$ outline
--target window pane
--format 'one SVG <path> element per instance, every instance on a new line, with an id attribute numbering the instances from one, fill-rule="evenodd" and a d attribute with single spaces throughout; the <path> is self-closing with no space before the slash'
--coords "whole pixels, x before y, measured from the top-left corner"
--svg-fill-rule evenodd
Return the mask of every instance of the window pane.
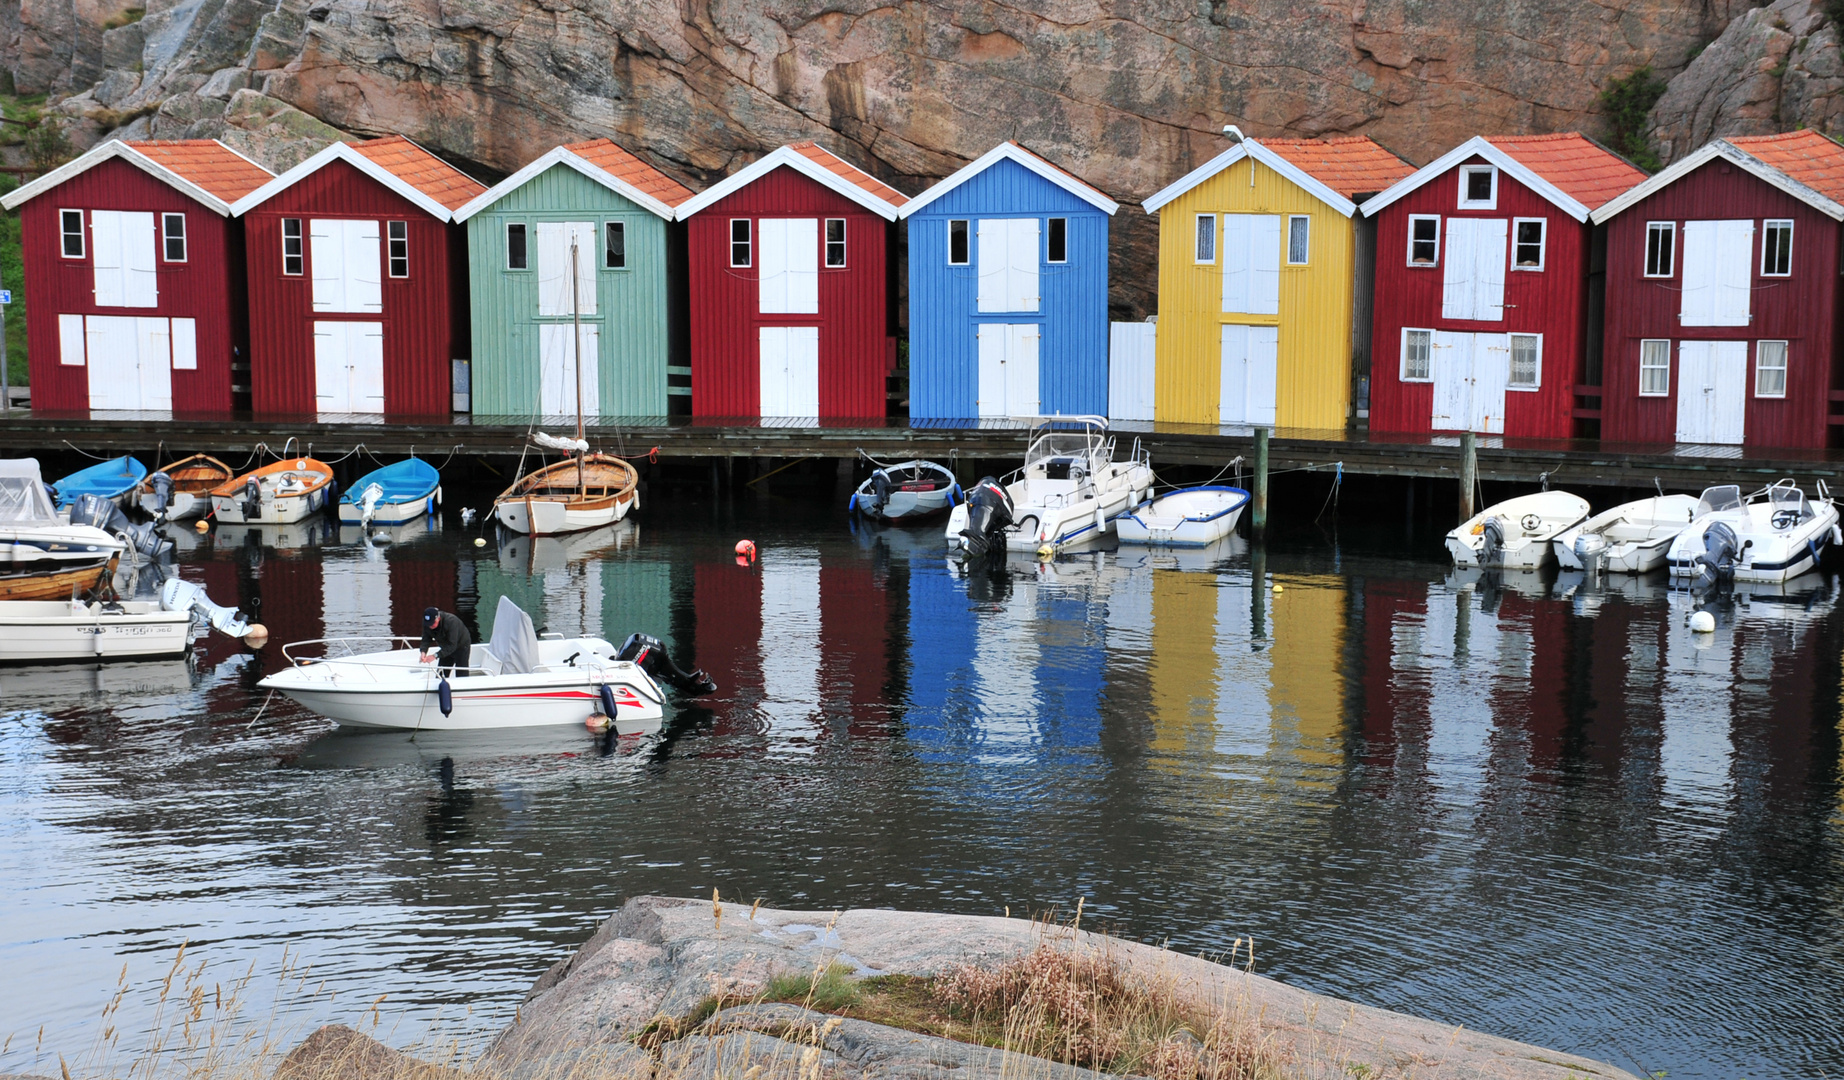
<path id="1" fill-rule="evenodd" d="M 1048 222 L 1047 247 L 1047 261 L 1053 263 L 1062 263 L 1067 261 L 1067 218 L 1050 218 Z"/>
<path id="2" fill-rule="evenodd" d="M 949 221 L 949 263 L 955 265 L 965 265 L 969 263 L 969 221 L 957 219 Z"/>
<path id="3" fill-rule="evenodd" d="M 1196 261 L 1202 263 L 1213 263 L 1215 259 L 1214 245 L 1215 235 L 1215 218 L 1211 215 L 1200 215 L 1196 220 Z"/>
<path id="4" fill-rule="evenodd" d="M 1532 335 L 1511 335 L 1511 346 L 1510 385 L 1521 387 L 1534 387 L 1538 385 L 1539 374 L 1538 369 L 1539 339 Z"/>
<path id="5" fill-rule="evenodd" d="M 522 223 L 514 223 L 507 226 L 507 268 L 512 269 L 528 269 L 527 238 L 526 225 Z"/>
<path id="6" fill-rule="evenodd" d="M 1438 245 L 1438 219 L 1430 217 L 1411 218 L 1411 244 L 1410 261 L 1415 264 L 1424 265 L 1432 265 L 1437 261 Z"/>
<path id="7" fill-rule="evenodd" d="M 282 219 L 283 255 L 283 271 L 285 275 L 298 276 L 303 274 L 304 267 L 301 219 Z"/>
<path id="8" fill-rule="evenodd" d="M 730 262 L 732 266 L 749 266 L 751 262 L 750 236 L 750 221 L 746 219 L 736 219 L 731 221 L 731 255 Z"/>
<path id="9" fill-rule="evenodd" d="M 1305 265 L 1308 261 L 1310 218 L 1303 216 L 1290 217 L 1289 233 L 1288 263 L 1296 265 Z"/>
<path id="10" fill-rule="evenodd" d="M 625 235 L 625 222 L 606 222 L 605 227 L 605 268 L 617 269 L 626 268 Z"/>
<path id="11" fill-rule="evenodd" d="M 1492 185 L 1493 177 L 1490 169 L 1475 169 L 1465 172 L 1466 186 L 1466 200 L 1470 202 L 1479 202 L 1490 201 L 1492 197 Z"/>
<path id="12" fill-rule="evenodd" d="M 185 262 L 187 257 L 184 214 L 171 213 L 162 215 L 162 234 L 165 262 Z"/>
<path id="13" fill-rule="evenodd" d="M 1406 333 L 1406 351 L 1403 377 L 1407 379 L 1427 379 L 1431 377 L 1431 332 L 1423 330 L 1411 330 Z"/>
<path id="14" fill-rule="evenodd" d="M 389 276 L 396 278 L 406 278 L 409 273 L 407 227 L 407 222 L 399 221 L 389 221 L 387 226 L 389 269 Z"/>
<path id="15" fill-rule="evenodd" d="M 1543 261 L 1544 222 L 1538 221 L 1520 221 L 1517 225 L 1516 247 L 1515 252 L 1516 265 L 1523 268 L 1541 268 Z"/>
<path id="16" fill-rule="evenodd" d="M 80 258 L 84 256 L 83 214 L 81 210 L 66 210 L 61 212 L 63 253 L 65 257 Z"/>
<path id="17" fill-rule="evenodd" d="M 1790 273 L 1790 254 L 1793 227 L 1790 221 L 1768 221 L 1766 225 L 1763 253 L 1762 273 L 1766 275 L 1783 276 Z"/>
<path id="18" fill-rule="evenodd" d="M 1787 374 L 1786 366 L 1787 352 L 1787 343 L 1782 341 L 1762 341 L 1757 344 L 1757 378 L 1756 395 L 1762 397 L 1785 397 Z"/>
<path id="19" fill-rule="evenodd" d="M 1666 340 L 1646 340 L 1641 343 L 1639 393 L 1644 396 L 1665 396 L 1669 390 L 1669 357 L 1670 343 Z"/>
<path id="20" fill-rule="evenodd" d="M 846 263 L 846 245 L 845 241 L 846 223 L 844 219 L 825 219 L 825 265 L 829 267 L 844 267 Z"/>

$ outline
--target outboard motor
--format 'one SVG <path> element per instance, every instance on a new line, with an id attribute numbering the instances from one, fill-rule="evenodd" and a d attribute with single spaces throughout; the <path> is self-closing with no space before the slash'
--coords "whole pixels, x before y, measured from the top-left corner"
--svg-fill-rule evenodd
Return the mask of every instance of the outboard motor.
<path id="1" fill-rule="evenodd" d="M 1697 581 L 1699 585 L 1705 585 L 1733 578 L 1735 565 L 1740 553 L 1740 544 L 1732 528 L 1725 522 L 1717 521 L 1711 523 L 1704 532 L 1704 551 L 1693 560 L 1699 569 Z"/>
<path id="2" fill-rule="evenodd" d="M 880 468 L 873 471 L 870 478 L 872 497 L 869 504 L 870 511 L 877 516 L 881 516 L 887 503 L 892 486 L 887 470 Z"/>
<path id="3" fill-rule="evenodd" d="M 968 497 L 968 527 L 961 531 L 963 550 L 969 555 L 977 557 L 985 554 L 996 545 L 1003 551 L 1003 531 L 1013 523 L 1014 506 L 1010 496 L 994 477 L 988 476 L 980 480 Z"/>
<path id="4" fill-rule="evenodd" d="M 163 471 L 157 471 L 147 479 L 154 498 L 154 514 L 156 521 L 163 522 L 172 501 L 174 482 L 171 476 Z"/>
<path id="5" fill-rule="evenodd" d="M 373 482 L 362 492 L 359 502 L 360 507 L 361 525 L 368 527 L 374 517 L 376 505 L 383 496 L 383 491 L 380 485 Z"/>
<path id="6" fill-rule="evenodd" d="M 243 515 L 246 522 L 255 522 L 261 514 L 261 484 L 253 475 L 246 481 L 242 503 Z"/>
<path id="7" fill-rule="evenodd" d="M 1578 535 L 1573 545 L 1574 554 L 1587 574 L 1598 574 L 1601 570 L 1601 561 L 1607 547 L 1606 537 L 1602 534 L 1585 532 Z"/>
<path id="8" fill-rule="evenodd" d="M 656 680 L 666 682 L 688 695 L 698 696 L 716 692 L 717 684 L 701 669 L 688 673 L 683 671 L 671 660 L 662 643 L 657 638 L 641 633 L 633 633 L 624 643 L 614 659 L 634 663 Z"/>
<path id="9" fill-rule="evenodd" d="M 112 501 L 91 493 L 78 496 L 71 509 L 71 524 L 93 526 L 118 537 L 134 552 L 149 559 L 158 558 L 171 548 L 171 544 L 152 525 L 131 523 Z"/>
<path id="10" fill-rule="evenodd" d="M 1481 566 L 1496 566 L 1502 564 L 1504 537 L 1504 523 L 1495 516 L 1486 519 L 1483 524 L 1479 559 Z"/>
<path id="11" fill-rule="evenodd" d="M 168 611 L 191 611 L 206 621 L 213 628 L 231 637 L 244 638 L 252 632 L 252 625 L 242 612 L 213 603 L 203 587 L 174 577 L 164 584 L 161 591 L 161 607 Z"/>

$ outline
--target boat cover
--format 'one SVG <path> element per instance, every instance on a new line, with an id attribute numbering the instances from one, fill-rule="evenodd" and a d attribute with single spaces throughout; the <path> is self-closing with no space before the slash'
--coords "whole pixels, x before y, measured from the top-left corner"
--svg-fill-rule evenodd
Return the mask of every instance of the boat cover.
<path id="1" fill-rule="evenodd" d="M 499 599 L 488 649 L 500 662 L 499 675 L 528 674 L 534 672 L 538 664 L 538 639 L 531 619 L 528 614 L 508 597 L 503 595 Z"/>
<path id="2" fill-rule="evenodd" d="M 0 522 L 13 523 L 56 521 L 56 515 L 42 482 L 38 462 L 32 458 L 0 460 Z"/>

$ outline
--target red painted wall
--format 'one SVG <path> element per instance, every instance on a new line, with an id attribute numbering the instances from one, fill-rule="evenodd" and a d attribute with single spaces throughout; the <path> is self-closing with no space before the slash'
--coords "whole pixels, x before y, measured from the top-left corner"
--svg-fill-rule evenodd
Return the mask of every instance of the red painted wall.
<path id="1" fill-rule="evenodd" d="M 1718 158 L 1631 207 L 1608 221 L 1602 436 L 1608 442 L 1673 442 L 1676 430 L 1677 342 L 1688 340 L 1788 340 L 1788 386 L 1784 399 L 1758 399 L 1753 396 L 1754 350 L 1749 348 L 1749 380 L 1744 422 L 1745 444 L 1767 447 L 1824 447 L 1827 443 L 1828 390 L 1839 386 L 1838 308 L 1840 283 L 1840 224 L 1802 202 Z M 1682 279 L 1683 221 L 1753 218 L 1754 222 L 1752 320 L 1748 327 L 1680 327 L 1679 322 Z M 1761 221 L 1769 218 L 1794 220 L 1793 274 L 1785 279 L 1760 277 Z M 1651 337 L 1672 340 L 1670 395 L 1643 398 L 1638 395 L 1640 341 Z M 1668 220 L 1678 223 L 1674 276 L 1666 280 L 1643 277 L 1647 222 Z"/>
<path id="2" fill-rule="evenodd" d="M 1484 160 L 1474 156 L 1379 212 L 1378 221 L 1369 426 L 1373 432 L 1429 432 L 1434 391 L 1431 383 L 1404 383 L 1399 380 L 1403 328 L 1491 333 L 1534 333 L 1544 335 L 1540 391 L 1507 391 L 1505 436 L 1565 438 L 1572 434 L 1573 386 L 1582 379 L 1591 229 L 1501 171 L 1495 210 L 1457 210 L 1459 167 Z M 1441 319 L 1447 220 L 1454 218 L 1547 218 L 1545 268 L 1541 271 L 1506 271 L 1504 319 L 1495 323 Z M 1409 216 L 1437 214 L 1442 218 L 1440 263 L 1432 267 L 1407 266 Z"/>
<path id="3" fill-rule="evenodd" d="M 315 410 L 313 322 L 325 320 L 380 321 L 384 324 L 385 413 L 395 416 L 448 416 L 452 409 L 450 360 L 463 356 L 464 341 L 455 328 L 466 323 L 465 296 L 455 288 L 456 247 L 466 247 L 461 227 L 441 222 L 345 162 L 335 161 L 245 214 L 252 369 L 252 406 L 257 413 L 312 414 Z M 283 276 L 280 220 L 285 217 L 407 220 L 411 274 L 406 278 L 383 277 L 383 315 L 313 312 L 311 244 L 306 242 L 308 264 L 300 277 Z"/>
<path id="4" fill-rule="evenodd" d="M 792 169 L 783 166 L 688 219 L 692 414 L 701 418 L 760 416 L 758 330 L 759 326 L 819 326 L 820 409 L 823 418 L 883 417 L 894 280 L 889 269 L 892 224 Z M 729 221 L 745 217 L 844 217 L 847 221 L 847 267 L 839 269 L 820 268 L 819 311 L 816 315 L 759 315 L 757 268 L 729 267 Z"/>
<path id="5" fill-rule="evenodd" d="M 20 210 L 25 288 L 30 299 L 27 316 L 28 351 L 34 410 L 40 412 L 88 411 L 87 367 L 61 365 L 57 316 L 67 314 L 192 318 L 196 320 L 198 369 L 173 371 L 174 413 L 222 413 L 231 410 L 231 351 L 243 341 L 237 304 L 243 270 L 234 238 L 242 223 L 221 216 L 121 159 L 110 159 L 28 201 Z M 187 214 L 187 262 L 167 263 L 157 248 L 157 308 L 98 307 L 94 303 L 93 274 L 87 228 L 90 209 Z M 86 210 L 86 253 L 83 259 L 63 259 L 58 212 L 64 208 Z"/>

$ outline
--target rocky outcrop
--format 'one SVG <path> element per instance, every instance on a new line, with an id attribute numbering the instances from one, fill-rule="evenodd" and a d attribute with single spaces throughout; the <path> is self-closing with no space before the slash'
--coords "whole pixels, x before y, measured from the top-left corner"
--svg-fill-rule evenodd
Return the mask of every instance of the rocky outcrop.
<path id="1" fill-rule="evenodd" d="M 327 1025 L 318 1029 L 291 1051 L 275 1070 L 272 1080 L 468 1080 L 467 1073 L 427 1063 L 391 1048 L 362 1033 L 343 1025 Z"/>

